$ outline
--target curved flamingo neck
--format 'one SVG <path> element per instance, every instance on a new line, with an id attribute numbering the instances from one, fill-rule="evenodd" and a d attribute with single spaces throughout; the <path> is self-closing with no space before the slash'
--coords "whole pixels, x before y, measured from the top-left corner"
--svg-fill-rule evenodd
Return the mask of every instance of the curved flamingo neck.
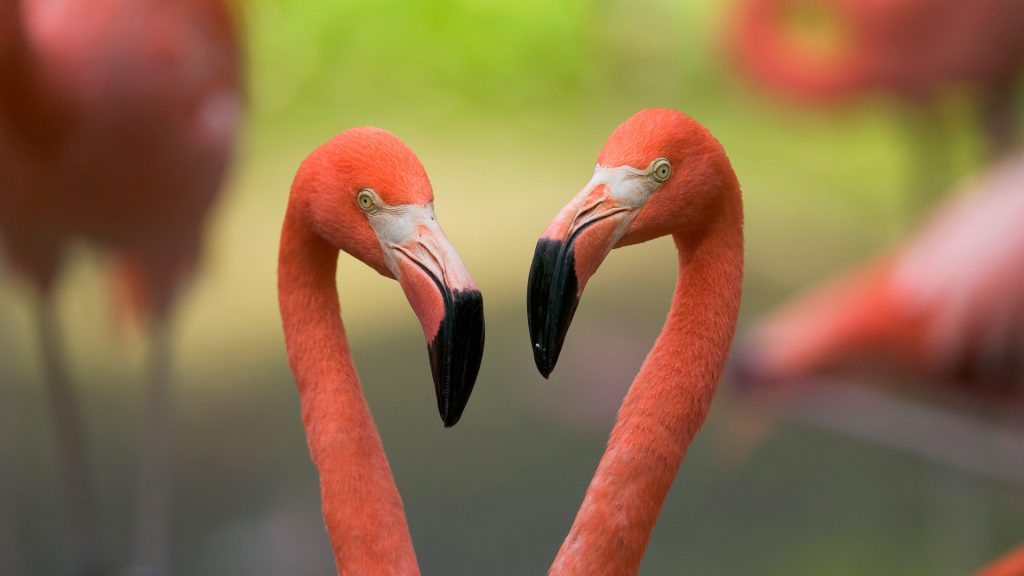
<path id="1" fill-rule="evenodd" d="M 418 575 L 419 571 L 402 503 L 354 367 L 341 318 L 335 282 L 338 251 L 308 229 L 296 209 L 289 207 L 283 228 L 278 269 L 279 302 L 290 364 L 296 380 L 309 450 L 320 477 L 323 516 L 334 553 L 339 574 L 375 574 Z"/>
<path id="2" fill-rule="evenodd" d="M 718 219 L 699 239 L 681 232 L 673 235 L 679 252 L 680 274 L 665 326 L 625 398 L 606 449 L 569 534 L 559 552 L 549 574 L 561 576 L 592 574 L 626 575 L 636 574 L 663 502 L 691 442 L 705 420 L 731 345 L 740 302 L 743 260 L 742 203 L 737 185 L 727 196 Z"/>

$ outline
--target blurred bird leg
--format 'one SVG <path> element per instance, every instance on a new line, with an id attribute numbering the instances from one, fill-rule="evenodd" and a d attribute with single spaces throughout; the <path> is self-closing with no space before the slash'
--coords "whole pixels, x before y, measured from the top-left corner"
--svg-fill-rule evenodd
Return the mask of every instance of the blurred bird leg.
<path id="1" fill-rule="evenodd" d="M 21 557 L 17 526 L 18 458 L 19 441 L 22 436 L 21 431 L 20 404 L 19 392 L 4 367 L 12 365 L 8 362 L 0 362 L 0 574 L 12 576 L 23 576 L 25 573 Z"/>
<path id="2" fill-rule="evenodd" d="M 62 479 L 70 531 L 72 557 L 77 575 L 90 576 L 106 574 L 104 558 L 101 545 L 94 491 L 90 475 L 88 453 L 80 406 L 71 382 L 67 375 L 57 319 L 55 298 L 51 292 L 45 292 L 37 303 L 37 321 L 48 397 L 57 447 L 58 463 Z"/>
<path id="3" fill-rule="evenodd" d="M 137 500 L 134 563 L 133 570 L 141 576 L 162 576 L 168 573 L 169 550 L 168 527 L 169 521 L 171 434 L 170 366 L 172 337 L 172 322 L 168 313 L 151 320 L 149 344 L 150 348 L 147 363 L 147 379 L 142 408 L 142 425 L 137 483 Z"/>

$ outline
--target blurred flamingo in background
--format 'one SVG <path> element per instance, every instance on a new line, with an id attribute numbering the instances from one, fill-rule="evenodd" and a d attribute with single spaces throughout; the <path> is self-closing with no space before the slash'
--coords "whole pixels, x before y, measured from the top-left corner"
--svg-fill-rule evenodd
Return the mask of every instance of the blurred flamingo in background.
<path id="1" fill-rule="evenodd" d="M 339 249 L 349 253 L 384 276 L 398 280 L 420 322 L 426 338 L 439 412 L 445 428 L 457 424 L 467 403 L 480 366 L 484 339 L 482 298 L 467 270 L 439 227 L 434 214 L 432 189 L 422 164 L 405 144 L 387 131 L 367 127 L 348 130 L 316 149 L 302 164 L 294 180 L 281 238 L 278 274 L 279 302 L 289 360 L 299 391 L 310 454 L 320 476 L 323 514 L 339 574 L 419 574 L 403 506 L 354 367 L 341 318 L 335 282 Z"/>
<path id="2" fill-rule="evenodd" d="M 928 156 L 937 126 L 934 120 L 941 98 L 964 88 L 976 104 L 991 158 L 1010 152 L 1017 137 L 1016 97 L 1024 68 L 1024 34 L 1020 33 L 1024 15 L 1024 3 L 1014 0 L 759 0 L 739 1 L 728 38 L 732 55 L 744 73 L 764 88 L 806 103 L 822 105 L 842 102 L 873 93 L 889 95 L 905 103 L 923 135 L 915 144 L 918 161 L 915 186 L 930 194 L 934 185 L 944 186 L 931 175 L 948 163 L 948 159 Z"/>
<path id="3" fill-rule="evenodd" d="M 744 352 L 735 373 L 748 397 L 756 399 L 762 413 L 766 402 L 776 404 L 828 370 L 858 368 L 874 375 L 893 374 L 928 382 L 933 392 L 952 397 L 961 407 L 965 399 L 991 413 L 1020 414 L 1024 397 L 1024 230 L 1019 221 L 1024 211 L 1024 154 L 1006 157 L 938 209 L 921 231 L 903 246 L 794 300 L 756 325 L 744 342 Z M 935 440 L 920 451 L 930 456 L 943 449 L 952 450 L 959 443 L 941 440 L 942 429 L 925 432 Z M 971 436 L 984 441 L 988 435 L 969 434 L 971 427 L 952 421 L 961 442 Z M 945 461 L 984 471 L 984 466 L 972 465 L 979 457 L 957 457 Z M 872 409 L 864 425 L 880 428 L 878 411 Z M 765 424 L 756 418 L 738 424 L 741 428 Z M 995 471 L 1002 474 L 1015 470 L 1011 462 Z M 913 448 L 917 440 L 902 438 L 899 443 Z M 937 422 L 930 413 L 916 420 Z M 1018 574 L 1022 572 L 994 572 L 990 574 Z"/>
<path id="4" fill-rule="evenodd" d="M 976 394 L 1004 401 L 1007 396 L 1019 398 L 1024 384 L 1024 229 L 1019 222 L 1024 210 L 1024 154 L 1008 158 L 987 171 L 963 192 L 948 200 L 907 244 L 793 301 L 758 324 L 746 340 L 745 377 L 759 380 L 790 381 L 839 366 L 872 359 L 910 375 L 958 384 Z"/>
<path id="5" fill-rule="evenodd" d="M 554 575 L 636 574 L 663 502 L 691 442 L 705 420 L 732 342 L 740 302 L 743 261 L 742 198 L 737 180 L 722 146 L 706 129 L 679 111 L 647 108 L 617 127 L 599 154 L 593 178 L 550 224 L 537 244 L 528 285 L 528 318 L 536 366 L 546 378 L 553 370 L 584 287 L 611 249 L 671 234 L 679 251 L 679 278 L 666 324 L 625 398 L 605 452 L 572 527 L 549 572 Z"/>
<path id="6" fill-rule="evenodd" d="M 0 0 L 0 243 L 10 264 L 38 293 L 37 313 L 47 385 L 74 539 L 75 564 L 82 573 L 106 573 L 89 481 L 84 433 L 75 393 L 64 368 L 55 308 L 55 289 L 63 257 L 70 243 L 83 240 L 109 251 L 118 263 L 118 275 L 131 301 L 122 303 L 149 323 L 151 346 L 143 422 L 135 562 L 140 568 L 160 573 L 166 564 L 166 523 L 169 426 L 167 387 L 171 313 L 176 295 L 197 264 L 207 214 L 224 180 L 242 105 L 240 50 L 231 11 L 221 0 L 184 0 L 180 2 Z"/>

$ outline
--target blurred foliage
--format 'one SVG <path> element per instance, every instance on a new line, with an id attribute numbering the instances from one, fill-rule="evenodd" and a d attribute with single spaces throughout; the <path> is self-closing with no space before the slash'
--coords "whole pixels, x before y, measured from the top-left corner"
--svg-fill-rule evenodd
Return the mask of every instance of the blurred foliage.
<path id="1" fill-rule="evenodd" d="M 274 75 L 256 73 L 253 92 L 268 110 L 282 112 L 306 107 L 316 112 L 333 108 L 415 108 L 425 113 L 494 107 L 515 108 L 539 94 L 546 100 L 562 101 L 581 92 L 593 71 L 593 63 L 588 61 L 586 48 L 592 41 L 587 23 L 592 17 L 586 2 L 547 2 L 536 0 L 512 3 L 441 0 L 408 2 L 397 0 L 368 3 L 350 3 L 315 0 L 311 2 L 269 2 L 253 7 L 254 60 L 261 63 L 257 70 L 273 71 Z"/>
<path id="2" fill-rule="evenodd" d="M 712 31 L 707 4 L 620 0 L 548 2 L 537 0 L 510 2 L 490 0 L 391 1 L 352 3 L 317 0 L 302 2 L 278 0 L 252 4 L 249 11 L 254 66 L 253 87 L 257 108 L 270 114 L 295 116 L 295 110 L 307 110 L 307 119 L 320 118 L 324 110 L 399 110 L 429 118 L 473 116 L 492 118 L 508 114 L 555 114 L 613 104 L 627 94 L 661 99 L 683 91 L 700 92 L 695 72 L 707 78 L 715 63 L 693 57 Z"/>

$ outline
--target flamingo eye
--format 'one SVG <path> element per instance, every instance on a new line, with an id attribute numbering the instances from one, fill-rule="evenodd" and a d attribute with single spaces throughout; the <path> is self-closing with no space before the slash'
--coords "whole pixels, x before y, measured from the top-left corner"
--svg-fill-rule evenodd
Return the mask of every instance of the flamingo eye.
<path id="1" fill-rule="evenodd" d="M 375 207 L 376 202 L 375 201 L 372 190 L 368 189 L 361 189 L 357 196 L 357 203 L 362 210 L 367 211 Z"/>
<path id="2" fill-rule="evenodd" d="M 652 164 L 650 171 L 651 178 L 658 183 L 663 183 L 671 176 L 672 170 L 670 162 L 664 158 L 657 158 Z"/>

